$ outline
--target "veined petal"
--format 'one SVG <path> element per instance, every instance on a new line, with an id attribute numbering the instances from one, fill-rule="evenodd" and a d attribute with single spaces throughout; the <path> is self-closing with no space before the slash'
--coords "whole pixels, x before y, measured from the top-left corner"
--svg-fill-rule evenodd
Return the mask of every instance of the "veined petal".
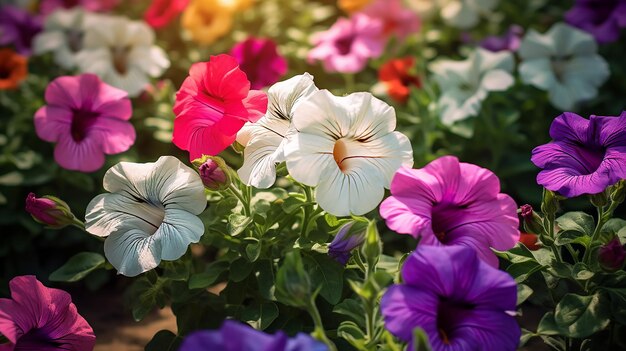
<path id="1" fill-rule="evenodd" d="M 284 139 L 278 135 L 269 132 L 268 135 L 255 137 L 246 147 L 244 151 L 244 162 L 238 173 L 243 182 L 256 188 L 265 189 L 273 185 L 276 179 L 276 164 L 282 156 L 282 149 L 280 146 Z"/>
<path id="2" fill-rule="evenodd" d="M 346 97 L 336 97 L 327 90 L 321 90 L 314 93 L 295 109 L 293 115 L 292 124 L 297 131 L 309 134 L 314 134 L 332 140 L 336 140 L 348 134 L 352 123 L 351 117 L 356 115 L 355 110 L 361 106 L 352 105 L 354 93 Z"/>
<path id="3" fill-rule="evenodd" d="M 206 198 L 204 194 L 204 187 L 202 181 L 197 172 L 185 165 L 176 158 L 172 156 L 162 156 L 154 163 L 151 171 L 146 178 L 143 186 L 147 193 L 150 194 L 150 199 L 156 199 L 166 207 L 167 211 L 171 209 L 180 209 L 195 215 L 202 213 L 206 206 Z"/>
<path id="4" fill-rule="evenodd" d="M 181 257 L 187 250 L 188 246 L 192 243 L 197 243 L 204 233 L 204 226 L 202 222 L 198 217 L 187 211 L 179 209 L 168 209 L 165 212 L 165 216 L 162 224 L 157 231 L 153 234 L 154 240 L 160 243 L 159 247 L 162 249 L 160 257 L 165 260 L 175 260 Z"/>
<path id="5" fill-rule="evenodd" d="M 420 327 L 426 330 L 429 335 L 433 335 L 437 333 L 437 307 L 439 302 L 437 296 L 429 291 L 417 289 L 410 286 L 402 285 L 394 285 L 389 288 L 384 295 L 381 301 L 381 307 L 384 311 L 385 327 L 402 340 L 407 342 L 412 340 L 413 336 L 411 331 L 416 327 Z"/>
<path id="6" fill-rule="evenodd" d="M 284 81 L 274 84 L 268 91 L 268 97 L 269 101 L 267 117 L 285 120 L 291 120 L 293 110 L 301 101 L 319 90 L 315 85 L 313 80 L 313 76 L 307 73 L 293 77 Z"/>
<path id="7" fill-rule="evenodd" d="M 294 133 L 287 138 L 287 142 L 284 145 L 284 152 L 289 173 L 294 179 L 307 185 L 316 186 L 320 180 L 323 172 L 330 163 L 334 163 L 333 154 L 333 149 L 335 141 L 332 139 L 314 134 Z"/>
<path id="8" fill-rule="evenodd" d="M 160 226 L 164 217 L 164 210 L 161 206 L 156 206 L 147 202 L 139 202 L 132 197 L 125 194 L 115 193 L 110 194 L 102 194 L 97 196 L 88 204 L 86 212 L 86 221 L 85 225 L 88 232 L 94 235 L 105 237 L 113 233 L 126 232 L 132 230 L 137 230 L 149 235 L 153 234 Z"/>
<path id="9" fill-rule="evenodd" d="M 120 274 L 130 277 L 133 277 L 157 267 L 161 260 L 161 254 L 162 250 L 160 242 L 153 237 L 138 229 L 131 229 L 127 231 L 119 231 L 111 235 L 105 240 L 104 247 L 104 251 L 108 261 L 117 269 Z"/>

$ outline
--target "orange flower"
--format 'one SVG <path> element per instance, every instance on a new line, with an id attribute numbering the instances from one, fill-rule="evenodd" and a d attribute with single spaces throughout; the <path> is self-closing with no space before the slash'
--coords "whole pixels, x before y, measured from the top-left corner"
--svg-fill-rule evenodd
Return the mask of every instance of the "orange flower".
<path id="1" fill-rule="evenodd" d="M 414 65 L 416 60 L 412 57 L 405 57 L 407 58 L 392 59 L 381 66 L 379 70 L 379 81 L 385 86 L 387 94 L 394 100 L 401 103 L 405 103 L 409 96 L 411 87 L 421 88 L 421 82 L 420 77 L 410 72 Z"/>
<path id="2" fill-rule="evenodd" d="M 182 26 L 190 33 L 193 40 L 201 44 L 210 44 L 228 33 L 232 29 L 234 11 L 238 8 L 239 1 L 217 0 L 193 0 L 185 10 L 182 16 Z"/>
<path id="3" fill-rule="evenodd" d="M 14 89 L 18 87 L 19 83 L 24 80 L 28 73 L 26 57 L 18 54 L 11 49 L 5 48 L 0 49 L 0 90 Z"/>
<path id="4" fill-rule="evenodd" d="M 371 3 L 372 0 L 338 0 L 338 7 L 347 13 L 353 13 L 361 10 Z"/>

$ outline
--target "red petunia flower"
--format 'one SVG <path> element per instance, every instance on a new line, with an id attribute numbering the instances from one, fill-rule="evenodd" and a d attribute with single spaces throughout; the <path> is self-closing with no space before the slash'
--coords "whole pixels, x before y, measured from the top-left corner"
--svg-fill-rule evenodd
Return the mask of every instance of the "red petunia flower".
<path id="1" fill-rule="evenodd" d="M 411 70 L 415 64 L 415 59 L 412 57 L 407 57 L 403 58 L 393 59 L 388 61 L 379 68 L 379 80 L 385 87 L 388 95 L 394 100 L 401 103 L 405 103 L 408 99 L 411 87 L 421 88 L 421 82 L 420 77 L 412 73 Z"/>

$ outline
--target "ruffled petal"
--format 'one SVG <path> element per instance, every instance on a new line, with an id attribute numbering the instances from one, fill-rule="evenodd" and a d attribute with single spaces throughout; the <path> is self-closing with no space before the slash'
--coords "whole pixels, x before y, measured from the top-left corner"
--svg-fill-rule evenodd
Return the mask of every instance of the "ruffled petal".
<path id="1" fill-rule="evenodd" d="M 465 311 L 462 316 L 456 316 L 461 320 L 456 322 L 455 329 L 452 335 L 454 345 L 455 339 L 460 340 L 470 340 L 485 350 L 492 350 L 513 351 L 517 349 L 521 334 L 521 330 L 515 318 L 500 310 L 482 309 L 478 308 L 473 310 Z"/>
<path id="2" fill-rule="evenodd" d="M 127 231 L 118 231 L 111 235 L 105 240 L 104 247 L 105 256 L 110 263 L 117 269 L 118 273 L 129 277 L 133 277 L 157 267 L 161 260 L 161 254 L 162 250 L 160 242 L 153 237 L 138 229 L 131 229 Z"/>
<path id="3" fill-rule="evenodd" d="M 77 143 L 70 137 L 61 138 L 56 145 L 54 152 L 55 161 L 62 167 L 71 170 L 86 172 L 93 172 L 99 169 L 104 165 L 105 159 L 101 141 L 94 135 Z"/>
<path id="4" fill-rule="evenodd" d="M 256 137 L 247 145 L 244 151 L 244 162 L 238 173 L 243 182 L 254 187 L 262 189 L 266 189 L 272 186 L 276 179 L 276 164 L 281 156 L 282 152 L 281 144 L 285 138 L 270 132 L 262 137 Z"/>
<path id="5" fill-rule="evenodd" d="M 334 163 L 333 154 L 333 149 L 335 141 L 331 138 L 313 134 L 295 133 L 288 136 L 287 141 L 284 145 L 284 151 L 288 170 L 290 175 L 298 181 L 310 186 L 316 186 L 320 181 L 323 172 L 330 163 Z"/>
<path id="6" fill-rule="evenodd" d="M 204 233 L 204 226 L 201 220 L 196 216 L 184 210 L 178 209 L 168 209 L 165 211 L 165 215 L 162 224 L 159 228 L 153 235 L 154 240 L 159 242 L 161 250 L 160 257 L 165 260 L 176 260 L 186 253 L 189 244 L 198 242 Z"/>
<path id="7" fill-rule="evenodd" d="M 413 330 L 417 327 L 424 329 L 429 336 L 437 335 L 437 315 L 438 297 L 433 293 L 428 290 L 417 289 L 410 286 L 402 285 L 394 285 L 389 288 L 382 297 L 381 303 L 381 307 L 385 322 L 385 328 L 402 340 L 407 342 L 412 340 Z"/>

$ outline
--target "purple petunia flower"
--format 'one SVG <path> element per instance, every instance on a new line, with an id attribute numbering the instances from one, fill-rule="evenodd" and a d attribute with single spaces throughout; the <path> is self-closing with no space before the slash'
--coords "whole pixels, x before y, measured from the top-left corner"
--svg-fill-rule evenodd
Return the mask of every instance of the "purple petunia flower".
<path id="1" fill-rule="evenodd" d="M 324 344 L 315 340 L 306 334 L 300 333 L 293 338 L 289 338 L 282 332 L 271 335 L 254 329 L 244 324 L 227 319 L 219 330 L 207 331 L 200 331 L 190 334 L 183 343 L 179 351 L 201 351 L 210 350 L 233 351 L 327 351 L 328 347 Z"/>
<path id="2" fill-rule="evenodd" d="M 0 333 L 10 341 L 6 344 L 0 344 L 0 351 L 16 351 L 25 350 L 52 351 L 58 350 L 85 351 L 93 350 L 96 339 L 92 329 L 85 319 L 78 314 L 76 307 L 71 301 L 71 296 L 64 291 L 46 287 L 33 276 L 20 276 L 12 279 L 9 284 L 12 299 L 0 299 Z"/>
<path id="3" fill-rule="evenodd" d="M 17 52 L 25 56 L 30 56 L 32 53 L 32 42 L 35 36 L 41 31 L 43 27 L 41 19 L 37 16 L 33 16 L 24 10 L 10 5 L 5 5 L 0 7 L 0 45 L 14 45 Z"/>
<path id="4" fill-rule="evenodd" d="M 626 110 L 619 117 L 593 116 L 588 120 L 574 113 L 564 113 L 555 119 L 550 128 L 550 132 L 553 142 L 536 147 L 532 152 L 531 161 L 542 170 L 537 177 L 537 182 L 546 188 L 569 198 L 585 194 L 597 194 L 620 180 L 626 178 Z"/>
<path id="5" fill-rule="evenodd" d="M 351 256 L 351 251 L 361 245 L 365 239 L 365 228 L 360 223 L 350 222 L 341 227 L 336 235 L 328 247 L 328 255 L 344 266 L 348 262 Z M 353 228 L 356 224 L 357 228 Z"/>
<path id="6" fill-rule="evenodd" d="M 496 269 L 480 261 L 473 250 L 463 246 L 440 247 L 419 245 L 416 251 L 408 257 L 402 269 L 402 276 L 404 283 L 391 286 L 384 295 L 381 302 L 381 307 L 387 329 L 400 339 L 411 343 L 413 330 L 417 327 L 422 328 L 429 337 L 433 351 L 463 351 L 486 350 L 514 351 L 519 343 L 521 330 L 511 312 L 516 311 L 517 289 L 514 279 L 505 272 Z"/>
<path id="7" fill-rule="evenodd" d="M 515 246 L 519 239 L 517 207 L 514 201 L 510 196 L 500 193 L 500 183 L 496 175 L 490 171 L 472 164 L 460 163 L 456 157 L 444 156 L 432 162 L 421 169 L 400 168 L 393 178 L 390 189 L 392 196 L 388 197 L 380 206 L 380 213 L 389 228 L 401 234 L 409 234 L 416 238 L 421 237 L 420 243 L 437 246 L 448 245 L 461 245 L 468 246 L 476 250 L 480 258 L 497 268 L 498 260 L 490 247 L 500 250 L 507 250 Z"/>
<path id="8" fill-rule="evenodd" d="M 240 69 L 245 72 L 251 84 L 251 89 L 259 89 L 275 84 L 287 71 L 287 61 L 278 51 L 276 43 L 270 39 L 258 39 L 252 37 L 236 44 L 231 50 L 229 54 L 235 58 L 239 64 Z"/>
<path id="9" fill-rule="evenodd" d="M 574 6 L 565 14 L 565 18 L 568 23 L 585 31 L 593 35 L 599 43 L 608 43 L 616 41 L 620 35 L 621 29 L 626 28 L 626 0 L 577 0 Z"/>
<path id="10" fill-rule="evenodd" d="M 490 36 L 485 38 L 481 41 L 479 45 L 483 48 L 492 52 L 507 51 L 515 52 L 519 47 L 521 43 L 521 37 L 523 33 L 523 28 L 517 25 L 512 25 L 507 32 L 507 33 L 502 36 Z"/>

